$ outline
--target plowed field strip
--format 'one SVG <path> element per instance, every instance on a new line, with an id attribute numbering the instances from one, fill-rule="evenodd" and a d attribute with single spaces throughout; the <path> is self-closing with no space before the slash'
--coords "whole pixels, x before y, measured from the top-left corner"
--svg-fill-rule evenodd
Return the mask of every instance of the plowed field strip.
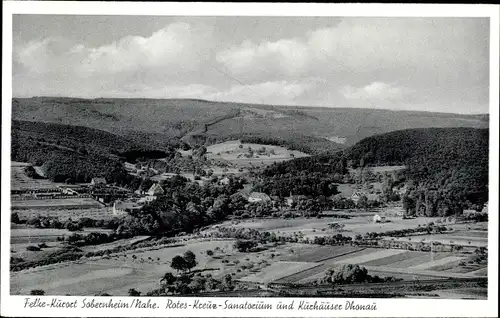
<path id="1" fill-rule="evenodd" d="M 404 250 L 387 249 L 383 249 L 385 250 L 379 250 L 372 252 L 368 254 L 362 254 L 362 255 L 349 258 L 339 261 L 333 262 L 336 264 L 361 264 L 387 257 L 404 253 L 408 252 Z"/>
<path id="2" fill-rule="evenodd" d="M 449 256 L 444 258 L 430 262 L 425 263 L 410 267 L 410 269 L 421 270 L 432 269 L 433 267 L 440 266 L 459 261 L 463 258 L 461 257 L 453 256 Z"/>

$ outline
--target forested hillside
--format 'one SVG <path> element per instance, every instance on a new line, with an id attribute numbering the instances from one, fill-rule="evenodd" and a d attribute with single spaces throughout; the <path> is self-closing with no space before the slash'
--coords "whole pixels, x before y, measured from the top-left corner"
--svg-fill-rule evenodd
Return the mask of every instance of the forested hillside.
<path id="1" fill-rule="evenodd" d="M 476 205 L 481 205 L 488 200 L 489 129 L 451 128 L 445 129 L 434 128 L 430 129 L 416 129 L 393 132 L 367 138 L 345 151 L 345 156 L 354 165 L 366 166 L 387 165 L 406 165 L 407 169 L 403 172 L 410 186 L 410 192 L 406 203 L 418 213 L 422 210 L 429 215 L 436 214 L 438 210 L 449 209 L 454 212 Z"/>
<path id="2" fill-rule="evenodd" d="M 13 161 L 28 162 L 38 166 L 42 166 L 46 176 L 50 179 L 57 182 L 88 182 L 94 177 L 102 176 L 111 182 L 115 182 L 121 185 L 126 185 L 139 182 L 125 172 L 121 161 L 126 159 L 132 162 L 139 157 L 171 157 L 175 155 L 173 149 L 156 150 L 145 144 L 139 145 L 125 138 L 100 130 L 77 126 L 23 121 L 12 121 L 11 157 Z"/>
<path id="3" fill-rule="evenodd" d="M 409 213 L 432 215 L 447 215 L 460 212 L 466 208 L 480 209 L 488 199 L 489 129 L 457 128 L 428 128 L 403 130 L 369 137 L 349 148 L 332 156 L 315 156 L 297 159 L 273 165 L 267 168 L 262 174 L 269 184 L 293 174 L 298 175 L 305 173 L 319 172 L 330 175 L 332 182 L 341 182 L 341 174 L 345 174 L 347 168 L 394 165 L 403 165 L 407 168 L 398 173 L 409 190 L 402 200 Z"/>

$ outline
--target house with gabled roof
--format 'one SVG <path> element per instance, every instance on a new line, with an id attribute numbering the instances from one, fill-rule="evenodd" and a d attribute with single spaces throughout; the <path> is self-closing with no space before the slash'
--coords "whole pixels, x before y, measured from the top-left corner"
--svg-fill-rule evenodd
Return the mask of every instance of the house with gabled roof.
<path id="1" fill-rule="evenodd" d="M 164 190 L 159 183 L 154 183 L 147 192 L 146 194 L 150 196 L 155 196 L 162 195 L 166 192 Z"/>
<path id="2" fill-rule="evenodd" d="M 351 200 L 355 202 L 356 204 L 359 200 L 363 195 L 364 194 L 358 191 L 354 192 L 351 196 Z"/>

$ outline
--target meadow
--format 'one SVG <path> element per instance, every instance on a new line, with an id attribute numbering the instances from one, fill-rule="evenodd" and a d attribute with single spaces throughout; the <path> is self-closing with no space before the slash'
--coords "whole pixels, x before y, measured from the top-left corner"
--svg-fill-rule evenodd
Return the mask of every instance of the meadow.
<path id="1" fill-rule="evenodd" d="M 25 200 L 13 200 L 11 203 L 11 210 L 26 209 L 45 209 L 49 208 L 60 209 L 73 209 L 97 208 L 101 208 L 105 206 L 92 198 L 65 198 L 63 199 L 47 199 Z"/>
<path id="2" fill-rule="evenodd" d="M 240 221 L 236 224 L 228 221 L 221 225 L 230 225 L 239 228 L 250 228 L 262 231 L 274 232 L 280 234 L 290 234 L 302 232 L 303 236 L 313 239 L 316 236 L 324 236 L 339 233 L 346 236 L 364 235 L 369 232 L 382 232 L 412 228 L 416 228 L 420 226 L 425 226 L 431 222 L 435 222 L 441 218 L 426 218 L 426 217 L 410 219 L 403 219 L 399 217 L 387 218 L 390 222 L 384 223 L 373 223 L 372 216 L 375 212 L 367 213 L 363 211 L 359 213 L 355 212 L 346 213 L 352 218 L 348 219 L 342 219 L 331 217 L 322 217 L 321 219 L 311 218 L 299 218 L 287 219 L 281 218 L 253 219 Z M 330 229 L 328 223 L 340 223 L 345 225 L 341 231 Z"/>
<path id="3" fill-rule="evenodd" d="M 233 140 L 212 145 L 207 148 L 207 157 L 213 160 L 227 162 L 236 167 L 241 168 L 247 168 L 251 166 L 268 165 L 275 163 L 293 159 L 294 158 L 306 157 L 308 155 L 302 152 L 294 150 L 290 150 L 284 147 L 270 145 L 250 143 L 243 143 L 238 140 Z M 252 157 L 248 158 L 249 149 L 251 149 L 254 153 Z M 265 149 L 265 153 L 258 154 L 258 149 Z"/>
<path id="4" fill-rule="evenodd" d="M 11 164 L 11 190 L 24 189 L 53 189 L 60 185 L 64 184 L 51 182 L 50 180 L 44 179 L 34 179 L 27 176 L 24 170 L 27 166 L 31 166 L 31 164 L 22 162 L 16 162 L 12 161 Z M 39 167 L 35 167 L 36 171 L 40 170 Z"/>
<path id="5" fill-rule="evenodd" d="M 73 207 L 70 209 L 61 208 L 55 209 L 52 207 L 47 207 L 43 208 L 33 208 L 18 210 L 15 211 L 18 215 L 20 219 L 27 219 L 40 216 L 47 217 L 53 217 L 57 218 L 61 221 L 65 221 L 69 219 L 76 221 L 82 218 L 89 218 L 103 220 L 108 220 L 114 218 L 113 212 L 111 207 L 85 208 Z"/>

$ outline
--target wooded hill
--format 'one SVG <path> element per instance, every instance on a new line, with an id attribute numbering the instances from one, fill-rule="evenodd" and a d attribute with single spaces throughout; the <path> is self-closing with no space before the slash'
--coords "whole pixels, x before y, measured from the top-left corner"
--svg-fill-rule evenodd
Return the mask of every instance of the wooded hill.
<path id="1" fill-rule="evenodd" d="M 404 199 L 405 206 L 413 213 L 424 213 L 429 215 L 458 213 L 466 208 L 475 208 L 479 210 L 488 199 L 489 129 L 455 128 L 429 128 L 396 131 L 366 138 L 349 148 L 332 156 L 315 156 L 297 159 L 273 165 L 264 170 L 263 177 L 276 179 L 276 176 L 288 174 L 297 175 L 316 172 L 329 173 L 332 179 L 338 179 L 338 174 L 345 174 L 347 168 L 393 165 L 404 165 L 408 167 L 400 173 L 408 188 L 408 193 Z"/>
<path id="2" fill-rule="evenodd" d="M 123 169 L 122 161 L 127 160 L 131 162 L 138 158 L 167 158 L 175 156 L 175 149 L 167 147 L 160 150 L 155 148 L 154 145 L 140 144 L 126 138 L 103 131 L 86 127 L 14 120 L 12 124 L 11 157 L 13 161 L 27 162 L 43 167 L 47 178 L 57 182 L 89 182 L 91 178 L 102 176 L 111 182 L 116 182 L 123 185 L 136 181 Z"/>

